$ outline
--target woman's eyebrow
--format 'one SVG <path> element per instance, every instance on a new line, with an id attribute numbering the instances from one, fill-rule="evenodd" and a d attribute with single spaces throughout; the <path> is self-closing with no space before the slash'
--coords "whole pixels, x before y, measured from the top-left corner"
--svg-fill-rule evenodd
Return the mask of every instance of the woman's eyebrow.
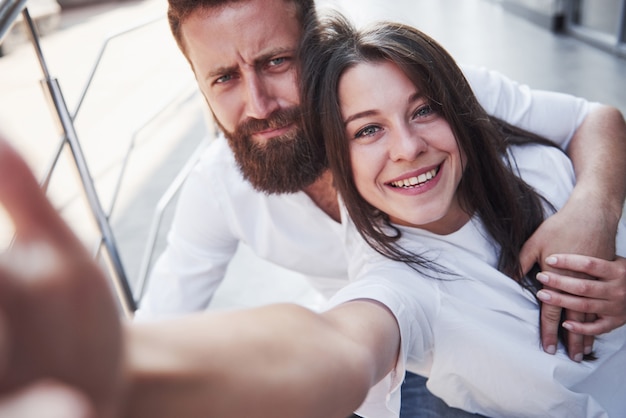
<path id="1" fill-rule="evenodd" d="M 344 125 L 346 125 L 353 121 L 357 119 L 371 116 L 379 114 L 379 111 L 371 109 L 373 110 L 367 110 L 354 114 L 345 119 Z M 408 98 L 407 103 L 413 103 L 420 100 L 424 98 L 424 95 L 419 91 L 417 91 Z"/>
<path id="2" fill-rule="evenodd" d="M 408 103 L 412 103 L 424 98 L 424 95 L 418 90 L 408 98 Z"/>
<path id="3" fill-rule="evenodd" d="M 379 111 L 375 110 L 366 110 L 352 115 L 345 119 L 344 124 L 345 125 L 346 125 L 353 121 L 357 119 L 371 116 L 379 114 Z"/>

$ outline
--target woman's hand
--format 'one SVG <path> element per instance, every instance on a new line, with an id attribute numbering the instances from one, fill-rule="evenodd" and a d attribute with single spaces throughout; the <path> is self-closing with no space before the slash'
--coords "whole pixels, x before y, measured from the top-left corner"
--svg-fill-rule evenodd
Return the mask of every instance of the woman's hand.
<path id="1" fill-rule="evenodd" d="M 41 382 L 48 379 L 83 394 L 100 418 L 113 417 L 124 390 L 122 337 L 120 317 L 107 280 L 81 243 L 63 221 L 44 195 L 26 164 L 0 136 L 0 201 L 13 223 L 16 234 L 14 245 L 0 257 L 0 394 L 6 407 L 10 395 L 19 390 L 27 390 L 13 399 L 23 399 L 24 394 L 32 394 Z"/>

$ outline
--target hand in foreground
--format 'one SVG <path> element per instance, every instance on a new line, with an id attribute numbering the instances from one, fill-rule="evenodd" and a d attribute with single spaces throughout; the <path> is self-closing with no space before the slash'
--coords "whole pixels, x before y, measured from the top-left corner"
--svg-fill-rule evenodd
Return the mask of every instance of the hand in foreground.
<path id="1" fill-rule="evenodd" d="M 577 201 L 573 194 L 567 204 L 558 212 L 545 220 L 525 244 L 520 254 L 523 271 L 528 272 L 534 263 L 539 263 L 542 271 L 565 274 L 570 277 L 591 278 L 582 271 L 574 271 L 566 272 L 563 265 L 550 265 L 544 262 L 551 254 L 581 254 L 611 260 L 615 258 L 615 240 L 618 220 L 610 218 L 601 208 L 594 207 L 587 199 L 583 202 Z M 543 304 L 541 312 L 541 336 L 543 349 L 549 353 L 555 353 L 558 342 L 558 331 L 561 324 L 561 306 Z M 566 343 L 570 358 L 579 361 L 585 353 L 591 352 L 593 345 L 593 337 L 579 334 L 574 329 L 566 331 L 567 339 Z M 578 323 L 594 320 L 593 314 L 603 313 L 591 310 L 587 313 L 578 311 L 570 305 L 566 312 L 566 320 Z M 587 216 L 590 212 L 595 216 Z"/>
<path id="2" fill-rule="evenodd" d="M 16 232 L 15 246 L 0 256 L 0 326 L 0 377 L 0 392 L 3 407 L 8 407 L 11 394 L 18 400 L 35 392 L 42 379 L 50 379 L 82 391 L 100 418 L 113 417 L 123 389 L 121 323 L 107 280 L 82 245 L 63 221 L 43 194 L 26 164 L 0 136 L 0 200 L 13 222 Z M 20 394 L 16 390 L 26 390 Z"/>
<path id="3" fill-rule="evenodd" d="M 57 382 L 49 381 L 43 381 L 36 384 L 31 384 L 26 388 L 4 396 L 0 397 L 0 417 L 5 418 L 97 418 L 90 403 L 81 392 Z"/>
<path id="4" fill-rule="evenodd" d="M 559 269 L 579 272 L 598 279 L 582 279 L 550 272 L 539 273 L 538 279 L 547 286 L 556 290 L 544 289 L 538 292 L 538 296 L 544 303 L 570 309 L 581 312 L 596 314 L 596 319 L 591 322 L 581 322 L 573 320 L 566 320 L 563 325 L 566 329 L 579 334 L 592 335 L 600 335 L 626 324 L 626 259 L 619 257 L 614 261 L 610 261 L 586 256 L 566 254 L 559 254 L 548 257 L 547 262 L 554 267 Z"/>

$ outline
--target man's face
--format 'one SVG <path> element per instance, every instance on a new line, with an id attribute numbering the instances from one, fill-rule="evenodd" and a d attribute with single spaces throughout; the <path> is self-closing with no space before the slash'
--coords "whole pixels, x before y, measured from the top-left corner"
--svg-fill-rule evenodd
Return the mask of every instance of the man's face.
<path id="1" fill-rule="evenodd" d="M 270 193 L 295 192 L 312 183 L 319 175 L 324 166 L 321 157 L 314 154 L 302 138 L 295 55 L 302 30 L 296 17 L 295 4 L 282 0 L 248 0 L 209 10 L 198 10 L 183 22 L 182 33 L 187 52 L 199 85 L 218 123 L 228 139 L 239 166 L 247 180 L 257 189 Z"/>

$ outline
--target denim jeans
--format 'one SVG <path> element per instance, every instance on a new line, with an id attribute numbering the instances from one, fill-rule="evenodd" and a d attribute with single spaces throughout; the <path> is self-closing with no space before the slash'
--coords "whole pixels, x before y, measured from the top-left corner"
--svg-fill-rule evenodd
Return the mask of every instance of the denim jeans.
<path id="1" fill-rule="evenodd" d="M 426 378 L 419 375 L 407 372 L 401 389 L 402 397 L 400 418 L 479 418 L 483 416 L 471 413 L 455 408 L 449 407 L 440 399 L 430 393 L 426 387 Z M 350 418 L 360 418 L 358 415 L 354 414 Z"/>
<path id="2" fill-rule="evenodd" d="M 401 388 L 402 397 L 400 418 L 466 418 L 471 417 L 476 418 L 482 416 L 447 406 L 443 401 L 430 393 L 426 387 L 426 378 L 412 373 L 406 372 L 405 380 Z"/>

